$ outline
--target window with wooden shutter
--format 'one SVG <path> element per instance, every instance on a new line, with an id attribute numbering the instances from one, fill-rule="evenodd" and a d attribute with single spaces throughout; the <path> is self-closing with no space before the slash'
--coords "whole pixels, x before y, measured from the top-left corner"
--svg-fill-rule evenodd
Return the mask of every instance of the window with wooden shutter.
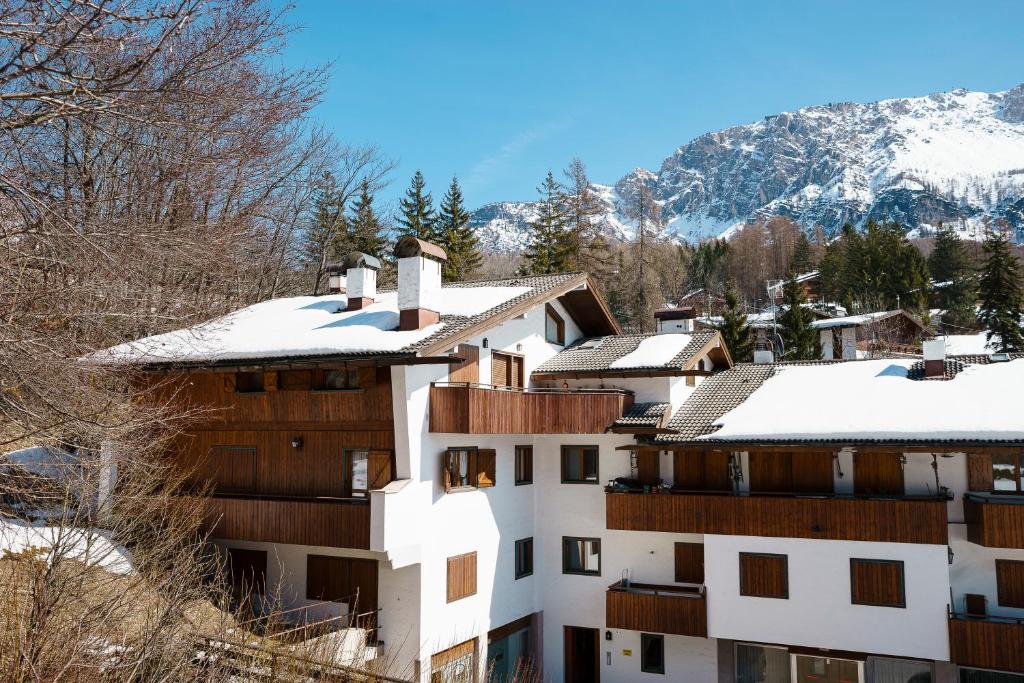
<path id="1" fill-rule="evenodd" d="M 851 558 L 850 563 L 851 585 L 851 603 L 861 605 L 905 608 L 904 565 L 903 561 Z"/>
<path id="2" fill-rule="evenodd" d="M 750 553 L 739 553 L 740 595 L 754 597 L 788 599 L 788 556 L 780 554 Z"/>
<path id="3" fill-rule="evenodd" d="M 503 387 L 509 385 L 510 356 L 506 354 L 498 352 L 492 352 L 491 357 L 491 385 Z"/>
<path id="4" fill-rule="evenodd" d="M 478 488 L 491 487 L 495 486 L 496 478 L 496 451 L 493 449 L 480 449 L 476 452 L 477 462 L 476 469 L 477 473 L 476 480 L 476 485 Z"/>
<path id="5" fill-rule="evenodd" d="M 476 345 L 460 344 L 451 355 L 452 360 L 449 364 L 449 381 L 455 383 L 479 383 L 479 349 Z"/>
<path id="6" fill-rule="evenodd" d="M 999 605 L 1005 607 L 1024 608 L 1024 561 L 996 559 L 995 561 L 997 584 L 997 600 Z"/>
<path id="7" fill-rule="evenodd" d="M 702 543 L 677 542 L 674 549 L 675 571 L 675 581 L 681 583 L 687 583 L 704 584 L 704 547 Z"/>
<path id="8" fill-rule="evenodd" d="M 447 602 L 452 602 L 476 594 L 477 590 L 477 555 L 475 551 L 452 557 L 447 558 Z"/>
<path id="9" fill-rule="evenodd" d="M 375 449 L 369 450 L 367 479 L 368 477 L 368 486 L 370 490 L 380 489 L 384 487 L 395 479 L 395 473 L 394 454 L 391 450 Z"/>

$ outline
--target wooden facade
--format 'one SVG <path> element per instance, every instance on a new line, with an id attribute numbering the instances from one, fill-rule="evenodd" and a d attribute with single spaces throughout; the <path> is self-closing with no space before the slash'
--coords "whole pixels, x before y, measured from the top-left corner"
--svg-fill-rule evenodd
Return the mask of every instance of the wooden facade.
<path id="1" fill-rule="evenodd" d="M 431 385 L 429 417 L 430 432 L 438 433 L 481 434 L 552 434 L 603 433 L 633 402 L 632 393 L 616 390 L 575 391 L 503 389 L 466 384 Z"/>
<path id="2" fill-rule="evenodd" d="M 242 540 L 345 548 L 370 549 L 370 505 L 361 501 L 322 501 L 302 499 L 288 499 L 225 497 L 200 498 L 182 495 L 180 502 L 185 505 L 203 505 L 206 522 L 205 529 L 213 538 L 228 540 Z"/>
<path id="3" fill-rule="evenodd" d="M 948 541 L 946 502 L 945 498 L 887 498 L 815 497 L 699 493 L 626 493 L 608 492 L 606 496 L 606 525 L 608 529 L 823 539 L 938 544 L 945 545 Z"/>
<path id="4" fill-rule="evenodd" d="M 851 591 L 851 604 L 906 608 L 904 576 L 904 565 L 903 561 L 851 558 L 850 563 Z"/>
<path id="5" fill-rule="evenodd" d="M 1024 549 L 1024 498 L 1008 494 L 1004 496 L 992 495 L 977 496 L 968 494 L 963 499 L 965 521 L 967 525 L 967 537 L 970 542 L 987 547 Z"/>
<path id="6" fill-rule="evenodd" d="M 627 587 L 620 583 L 612 584 L 606 592 L 606 627 L 667 634 L 702 637 L 707 637 L 707 621 L 706 598 L 702 590 L 687 590 L 681 587 L 631 583 Z"/>
<path id="7" fill-rule="evenodd" d="M 950 615 L 949 624 L 950 658 L 957 665 L 981 668 L 1024 673 L 1024 620 L 992 618 L 976 618 L 959 615 Z"/>

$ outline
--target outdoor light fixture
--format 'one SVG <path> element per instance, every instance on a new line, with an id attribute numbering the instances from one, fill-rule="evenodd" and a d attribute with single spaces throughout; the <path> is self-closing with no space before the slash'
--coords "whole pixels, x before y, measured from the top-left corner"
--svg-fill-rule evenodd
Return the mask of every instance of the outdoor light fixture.
<path id="1" fill-rule="evenodd" d="M 612 631 L 610 630 L 606 630 L 605 637 L 606 641 L 611 641 L 613 638 Z"/>
<path id="2" fill-rule="evenodd" d="M 303 440 L 301 436 L 297 436 L 292 438 L 291 443 L 292 448 L 298 450 L 302 448 L 303 444 Z"/>
<path id="3" fill-rule="evenodd" d="M 484 338 L 482 342 L 482 344 L 483 348 L 487 348 L 489 347 L 488 340 L 487 338 Z"/>

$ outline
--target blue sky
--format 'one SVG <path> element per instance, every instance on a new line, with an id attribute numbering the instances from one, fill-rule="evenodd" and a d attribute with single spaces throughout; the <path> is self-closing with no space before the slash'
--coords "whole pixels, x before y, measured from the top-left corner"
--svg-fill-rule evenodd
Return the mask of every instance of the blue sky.
<path id="1" fill-rule="evenodd" d="M 300 0 L 289 18 L 303 29 L 291 37 L 284 61 L 293 66 L 333 62 L 329 91 L 315 114 L 347 143 L 374 143 L 401 163 L 381 200 L 395 200 L 419 167 L 438 201 L 453 174 L 460 176 L 470 208 L 490 201 L 532 199 L 547 169 L 561 170 L 574 155 L 584 159 L 593 181 L 611 183 L 636 165 L 656 170 L 665 156 L 695 136 L 801 106 L 836 101 L 869 101 L 957 88 L 996 91 L 1024 82 L 1024 2 L 1017 0 L 979 2 L 827 0 L 812 2 L 623 2 L 387 1 L 338 2 Z"/>

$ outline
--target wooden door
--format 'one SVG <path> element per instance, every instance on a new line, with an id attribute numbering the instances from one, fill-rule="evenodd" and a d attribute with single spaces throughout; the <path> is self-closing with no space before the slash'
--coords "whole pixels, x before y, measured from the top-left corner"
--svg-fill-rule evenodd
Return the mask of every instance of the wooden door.
<path id="1" fill-rule="evenodd" d="M 825 451 L 794 451 L 791 459 L 792 467 L 792 491 L 799 493 L 832 493 L 834 489 L 834 463 L 833 453 Z"/>
<path id="2" fill-rule="evenodd" d="M 592 628 L 564 626 L 564 683 L 600 683 L 600 665 L 599 630 Z"/>
<path id="3" fill-rule="evenodd" d="M 787 452 L 763 451 L 751 451 L 749 455 L 750 485 L 750 492 L 791 492 L 793 487 L 792 474 L 792 454 Z"/>
<path id="4" fill-rule="evenodd" d="M 902 459 L 902 454 L 890 452 L 878 452 L 869 451 L 854 453 L 854 489 L 856 494 L 900 495 L 904 494 L 904 485 Z"/>
<path id="5" fill-rule="evenodd" d="M 641 484 L 647 486 L 655 486 L 658 482 L 660 478 L 660 465 L 659 452 L 655 451 L 639 451 L 637 454 L 637 462 L 638 478 Z"/>
<path id="6" fill-rule="evenodd" d="M 236 548 L 227 548 L 227 560 L 232 591 L 237 596 L 248 596 L 252 594 L 261 595 L 265 593 L 267 565 L 267 551 Z"/>
<path id="7" fill-rule="evenodd" d="M 729 453 L 714 451 L 701 452 L 685 451 L 674 451 L 673 456 L 673 487 L 701 491 L 732 491 L 732 483 L 729 476 Z"/>
<path id="8" fill-rule="evenodd" d="M 479 347 L 468 344 L 460 344 L 451 355 L 452 359 L 449 369 L 449 381 L 455 383 L 479 383 Z"/>

